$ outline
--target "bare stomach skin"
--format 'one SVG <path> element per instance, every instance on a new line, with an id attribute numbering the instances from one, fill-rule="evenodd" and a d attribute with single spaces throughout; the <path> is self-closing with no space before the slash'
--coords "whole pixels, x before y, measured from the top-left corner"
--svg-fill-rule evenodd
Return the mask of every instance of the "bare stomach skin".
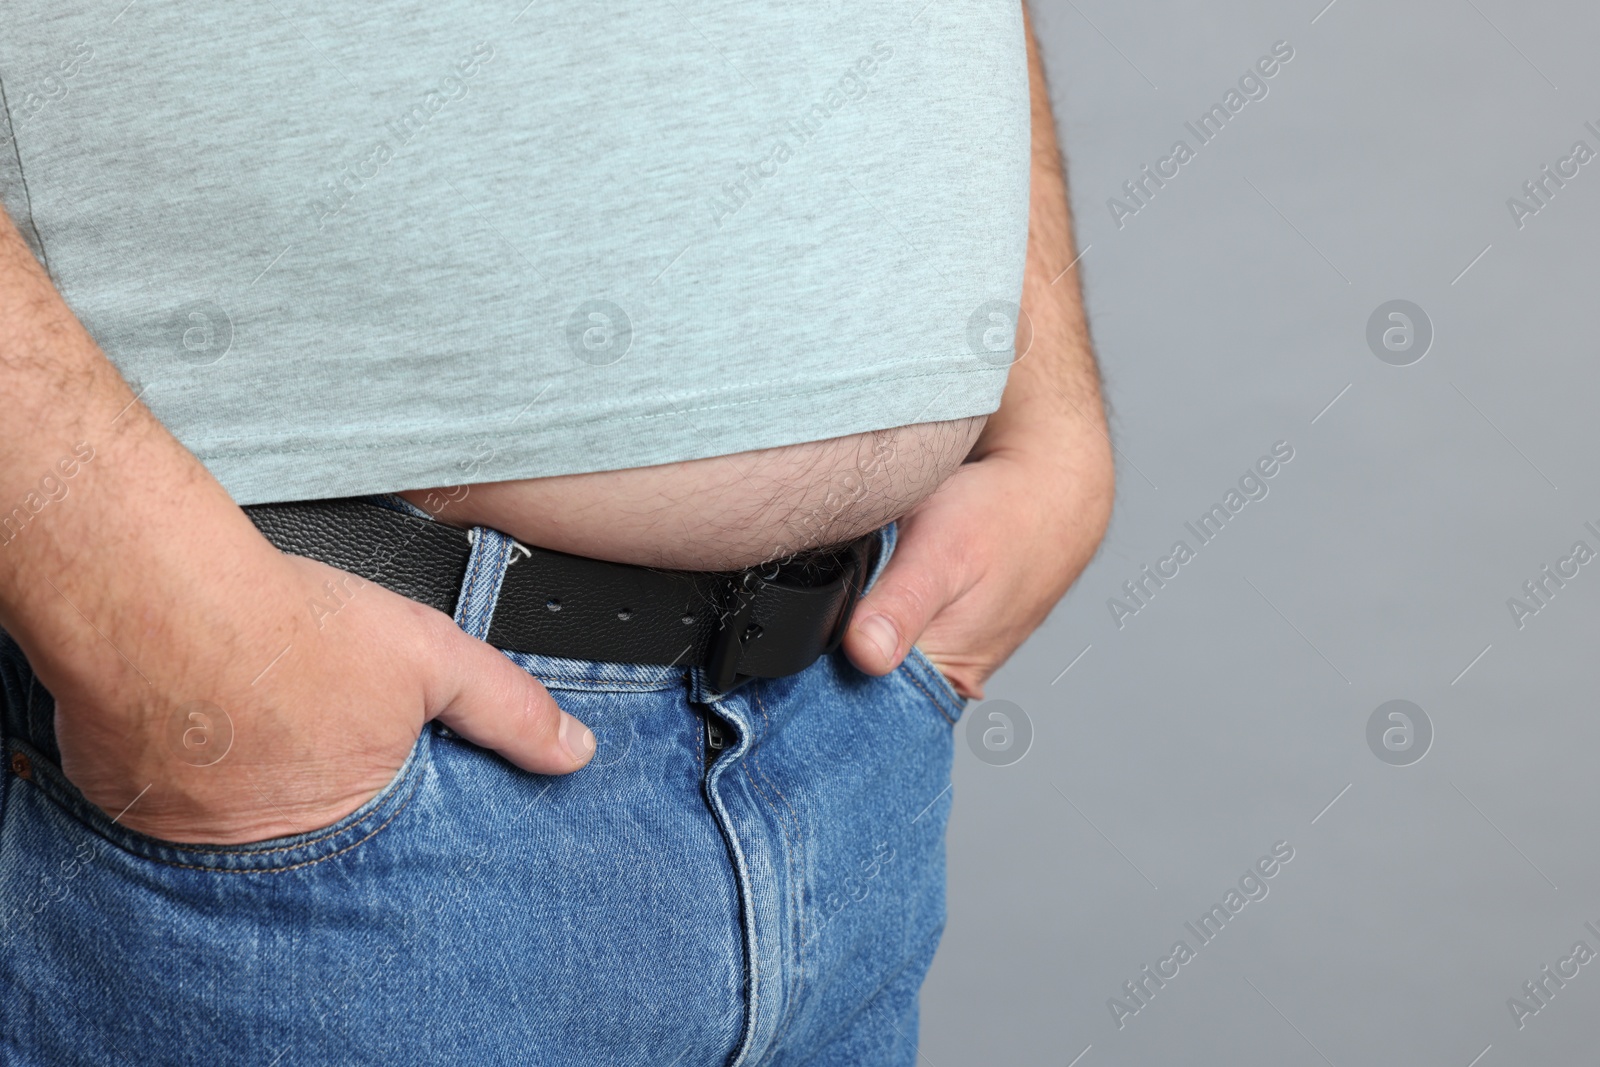
<path id="1" fill-rule="evenodd" d="M 814 442 L 642 468 L 409 491 L 400 494 L 452 525 L 493 527 L 527 544 L 602 559 L 664 568 L 722 570 L 752 566 L 810 548 L 847 541 L 903 515 L 928 496 L 961 465 L 987 419 L 981 416 L 953 421 L 923 423 Z"/>

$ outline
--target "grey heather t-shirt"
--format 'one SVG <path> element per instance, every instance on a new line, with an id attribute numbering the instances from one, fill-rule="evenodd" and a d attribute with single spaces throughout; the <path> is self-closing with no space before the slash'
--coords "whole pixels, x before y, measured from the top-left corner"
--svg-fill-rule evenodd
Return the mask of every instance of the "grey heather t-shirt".
<path id="1" fill-rule="evenodd" d="M 1029 114 L 1020 0 L 578 3 L 567 0 L 276 0 L 267 3 L 7 0 L 0 22 L 0 197 L 73 309 L 149 406 L 243 504 L 653 465 L 994 411 L 1006 378 L 1027 240 Z"/>

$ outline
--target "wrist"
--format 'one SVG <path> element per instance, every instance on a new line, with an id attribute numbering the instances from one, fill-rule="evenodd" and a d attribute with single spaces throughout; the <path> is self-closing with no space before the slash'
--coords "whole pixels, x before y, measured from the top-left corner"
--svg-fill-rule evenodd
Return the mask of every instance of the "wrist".
<path id="1" fill-rule="evenodd" d="M 105 420 L 101 434 L 92 432 L 103 412 L 94 405 L 84 408 L 80 426 L 90 429 L 66 452 L 75 458 L 70 479 L 58 463 L 49 463 L 51 494 L 28 490 L 0 516 L 0 625 L 18 642 L 43 683 L 60 697 L 64 692 L 115 691 L 155 684 L 171 656 L 187 654 L 190 643 L 173 640 L 186 626 L 207 625 L 205 604 L 220 595 L 250 596 L 238 603 L 258 603 L 268 589 L 240 589 L 241 584 L 262 584 L 266 574 L 282 568 L 282 559 L 219 485 L 140 405 L 135 404 L 117 425 Z"/>
<path id="2" fill-rule="evenodd" d="M 1034 420 L 1010 422 L 992 436 L 986 434 L 968 460 L 1003 464 L 1014 469 L 1015 479 L 1044 521 L 1073 527 L 1075 541 L 1087 539 L 1097 546 L 1109 523 L 1115 492 L 1115 470 L 1110 440 L 1077 416 L 1044 415 Z"/>

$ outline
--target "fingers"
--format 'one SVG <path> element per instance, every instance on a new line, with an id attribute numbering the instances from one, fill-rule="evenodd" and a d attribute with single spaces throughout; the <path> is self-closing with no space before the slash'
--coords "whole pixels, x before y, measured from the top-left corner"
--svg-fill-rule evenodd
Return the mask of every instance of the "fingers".
<path id="1" fill-rule="evenodd" d="M 848 658 L 863 672 L 874 675 L 887 674 L 898 666 L 928 625 L 956 595 L 954 561 L 926 531 L 928 527 L 914 526 L 904 529 L 893 556 L 868 597 L 858 605 L 842 646 Z"/>
<path id="2" fill-rule="evenodd" d="M 596 745 L 593 733 L 575 718 L 561 710 L 545 688 L 490 645 L 475 640 L 445 621 L 431 636 L 432 669 L 427 708 L 434 717 L 471 742 L 494 751 L 525 770 L 542 774 L 566 774 L 583 767 L 593 755 Z"/>

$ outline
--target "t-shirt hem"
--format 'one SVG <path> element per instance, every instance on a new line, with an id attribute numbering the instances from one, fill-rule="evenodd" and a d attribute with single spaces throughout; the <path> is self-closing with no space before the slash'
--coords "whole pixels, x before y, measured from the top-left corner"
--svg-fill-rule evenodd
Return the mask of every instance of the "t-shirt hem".
<path id="1" fill-rule="evenodd" d="M 287 433 L 231 447 L 223 440 L 190 448 L 240 505 L 379 494 L 437 486 L 474 484 L 644 467 L 805 443 L 919 423 L 944 421 L 990 414 L 998 408 L 1008 367 L 973 364 L 886 379 L 853 377 L 799 392 L 732 399 L 720 395 L 714 404 L 698 404 L 692 395 L 678 411 L 641 414 L 614 411 L 577 422 L 534 421 L 525 426 L 440 427 L 423 431 L 376 427 L 311 434 Z M 751 419 L 750 406 L 804 404 L 807 418 Z M 652 428 L 679 420 L 670 450 Z M 721 422 L 710 415 L 727 408 L 746 408 L 737 421 Z M 886 404 L 886 386 L 904 387 Z M 553 462 L 552 458 L 582 456 L 578 462 Z M 580 435 L 584 447 L 573 449 L 572 436 Z"/>

